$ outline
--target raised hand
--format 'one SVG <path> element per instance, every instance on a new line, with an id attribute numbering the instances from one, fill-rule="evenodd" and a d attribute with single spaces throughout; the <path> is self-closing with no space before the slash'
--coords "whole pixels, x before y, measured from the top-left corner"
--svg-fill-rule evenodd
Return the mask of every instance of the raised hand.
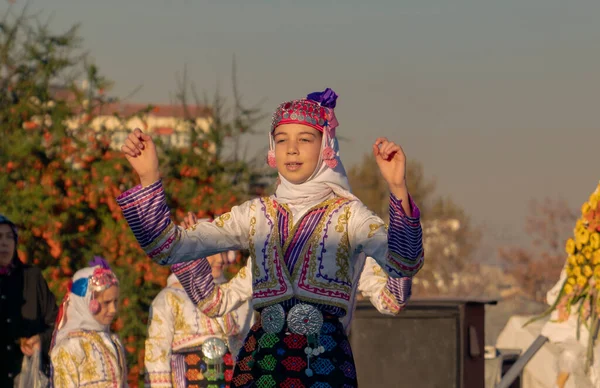
<path id="1" fill-rule="evenodd" d="M 393 142 L 390 142 L 387 138 L 381 137 L 375 141 L 373 148 L 373 153 L 382 175 L 390 187 L 390 188 L 395 187 L 405 186 L 406 158 L 404 153 L 401 147 Z"/>
<path id="2" fill-rule="evenodd" d="M 150 136 L 144 133 L 138 127 L 129 134 L 120 150 L 125 154 L 126 158 L 139 176 L 142 186 L 147 186 L 158 180 L 160 176 L 158 166 L 158 158 L 156 148 Z"/>
<path id="3" fill-rule="evenodd" d="M 384 137 L 379 137 L 372 146 L 374 156 L 383 177 L 388 184 L 390 190 L 398 199 L 402 200 L 402 206 L 407 214 L 410 216 L 412 212 L 409 203 L 408 191 L 406 184 L 406 157 L 402 147 Z"/>

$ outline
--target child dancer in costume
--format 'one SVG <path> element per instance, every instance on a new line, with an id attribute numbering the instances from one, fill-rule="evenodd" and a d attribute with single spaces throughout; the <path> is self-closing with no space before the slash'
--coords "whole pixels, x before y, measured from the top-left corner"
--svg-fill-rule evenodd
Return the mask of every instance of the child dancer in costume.
<path id="1" fill-rule="evenodd" d="M 393 278 L 412 277 L 423 265 L 422 240 L 418 209 L 409 197 L 405 180 L 405 155 L 400 147 L 384 138 L 378 138 L 373 146 L 373 153 L 380 170 L 390 189 L 390 224 L 388 229 L 380 218 L 366 208 L 351 192 L 339 155 L 334 110 L 337 94 L 328 89 L 321 93 L 311 93 L 307 98 L 282 103 L 275 112 L 270 133 L 269 165 L 278 168 L 280 182 L 275 195 L 245 202 L 212 222 L 201 222 L 191 230 L 184 230 L 172 224 L 159 175 L 156 149 L 150 137 L 137 129 L 129 135 L 122 150 L 140 177 L 142 185 L 122 194 L 118 199 L 127 220 L 141 246 L 153 260 L 163 265 L 181 263 L 173 269 L 189 296 L 207 316 L 223 316 L 250 298 L 254 309 L 260 312 L 261 320 L 252 328 L 238 357 L 231 387 L 252 386 L 310 387 L 357 386 L 356 374 L 351 350 L 341 320 L 353 306 L 352 295 L 357 272 L 363 270 L 365 257 L 370 256 Z M 249 249 L 250 255 L 247 265 L 226 289 L 213 283 L 208 261 L 193 259 L 231 249 Z"/>
<path id="2" fill-rule="evenodd" d="M 412 277 L 390 278 L 373 258 L 367 256 L 365 260 L 358 260 L 354 277 L 352 283 L 353 287 L 350 297 L 351 302 L 348 310 L 345 316 L 341 320 L 347 336 L 350 332 L 350 326 L 355 308 L 356 297 L 359 292 L 363 297 L 368 298 L 374 307 L 381 313 L 387 315 L 398 315 L 404 308 L 411 297 L 412 281 Z M 185 225 L 186 229 L 191 226 L 196 224 L 198 221 L 194 214 L 189 212 L 186 218 Z M 237 277 L 240 275 L 245 276 L 246 268 L 242 273 L 237 275 L 230 282 L 235 283 L 241 281 Z M 364 266 L 359 265 L 364 262 Z"/>
<path id="3" fill-rule="evenodd" d="M 76 272 L 73 277 L 70 290 L 65 297 L 59 315 L 51 356 L 54 388 L 77 387 L 105 387 L 118 388 L 127 387 L 127 373 L 124 349 L 117 335 L 110 332 L 110 325 L 117 315 L 119 292 L 119 282 L 104 259 L 97 257 L 87 267 Z"/>
<path id="4" fill-rule="evenodd" d="M 252 315 L 247 302 L 234 311 L 219 318 L 210 318 L 203 314 L 191 301 L 174 274 L 171 274 L 167 281 L 167 287 L 160 292 L 152 303 L 148 333 L 145 350 L 146 387 L 228 387 L 232 377 L 235 358 L 252 323 Z M 226 280 L 223 274 L 223 264 L 227 259 L 224 252 L 207 258 L 212 268 L 212 275 L 216 284 L 226 287 Z"/>

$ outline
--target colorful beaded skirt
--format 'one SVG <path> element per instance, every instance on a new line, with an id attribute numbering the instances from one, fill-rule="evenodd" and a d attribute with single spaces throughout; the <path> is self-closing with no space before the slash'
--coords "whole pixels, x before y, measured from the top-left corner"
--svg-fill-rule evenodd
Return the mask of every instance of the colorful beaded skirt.
<path id="1" fill-rule="evenodd" d="M 234 360 L 228 351 L 219 362 L 215 362 L 204 356 L 201 347 L 195 347 L 193 348 L 185 349 L 172 354 L 171 361 L 174 383 L 174 387 L 197 388 L 229 388 L 233 374 Z"/>
<path id="2" fill-rule="evenodd" d="M 318 337 L 314 337 L 291 333 L 285 329 L 278 333 L 267 333 L 263 328 L 260 320 L 252 327 L 238 356 L 231 387 L 247 388 L 251 387 L 262 388 L 326 388 L 341 387 L 346 388 L 357 387 L 357 382 L 355 366 L 349 341 L 338 318 L 326 315 Z M 311 347 L 320 349 L 317 355 L 306 355 Z"/>

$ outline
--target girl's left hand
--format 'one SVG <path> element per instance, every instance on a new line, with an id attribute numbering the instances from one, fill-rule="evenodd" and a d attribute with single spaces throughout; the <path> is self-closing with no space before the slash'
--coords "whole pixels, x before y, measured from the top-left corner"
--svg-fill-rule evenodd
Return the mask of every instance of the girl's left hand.
<path id="1" fill-rule="evenodd" d="M 375 142 L 373 146 L 373 154 L 383 177 L 386 181 L 392 191 L 406 188 L 406 182 L 405 178 L 406 168 L 406 157 L 402 148 L 398 145 L 384 137 L 379 137 Z"/>

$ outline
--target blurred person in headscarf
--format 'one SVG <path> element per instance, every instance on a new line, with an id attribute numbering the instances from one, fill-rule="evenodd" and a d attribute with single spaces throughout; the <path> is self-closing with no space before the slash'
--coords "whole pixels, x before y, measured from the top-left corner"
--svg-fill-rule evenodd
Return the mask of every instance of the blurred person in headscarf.
<path id="1" fill-rule="evenodd" d="M 19 260 L 17 252 L 18 234 L 17 228 L 14 223 L 4 216 L 0 214 L 0 334 L 0 378 L 0 387 L 13 387 L 14 378 L 21 372 L 24 357 L 32 357 L 36 351 L 41 352 L 41 368 L 43 372 L 48 373 L 49 361 L 48 353 L 57 312 L 56 300 L 39 268 L 23 263 Z"/>

